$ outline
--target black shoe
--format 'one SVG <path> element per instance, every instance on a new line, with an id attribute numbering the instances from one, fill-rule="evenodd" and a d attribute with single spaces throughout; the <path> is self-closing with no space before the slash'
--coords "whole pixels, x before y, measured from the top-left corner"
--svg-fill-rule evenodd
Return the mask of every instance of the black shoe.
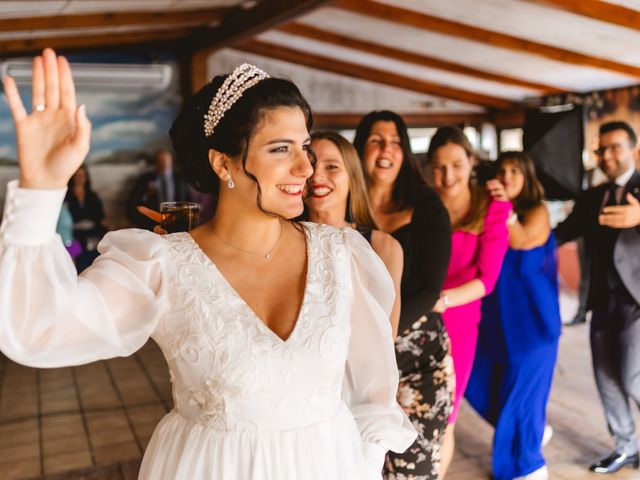
<path id="1" fill-rule="evenodd" d="M 611 455 L 590 466 L 589 470 L 596 473 L 601 473 L 605 474 L 614 473 L 626 466 L 631 466 L 637 469 L 640 465 L 640 461 L 638 453 L 630 455 L 623 453 L 619 453 L 614 451 Z"/>
<path id="2" fill-rule="evenodd" d="M 566 326 L 571 326 L 581 324 L 586 322 L 586 312 L 584 313 L 578 312 L 571 320 L 564 324 Z"/>

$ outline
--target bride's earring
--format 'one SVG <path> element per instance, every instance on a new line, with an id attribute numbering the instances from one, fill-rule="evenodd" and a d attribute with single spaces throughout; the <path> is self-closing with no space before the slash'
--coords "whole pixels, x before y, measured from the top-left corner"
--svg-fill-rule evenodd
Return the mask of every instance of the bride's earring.
<path id="1" fill-rule="evenodd" d="M 227 178 L 226 176 L 227 181 L 227 185 L 229 189 L 231 189 L 235 188 L 235 184 L 230 175 L 231 174 L 227 174 Z"/>

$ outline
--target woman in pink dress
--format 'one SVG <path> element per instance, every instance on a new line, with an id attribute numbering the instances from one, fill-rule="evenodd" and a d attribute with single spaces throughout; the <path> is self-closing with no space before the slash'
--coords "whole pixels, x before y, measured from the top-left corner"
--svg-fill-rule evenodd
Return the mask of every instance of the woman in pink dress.
<path id="1" fill-rule="evenodd" d="M 472 176 L 475 159 L 472 147 L 461 130 L 455 127 L 444 127 L 438 129 L 431 141 L 427 155 L 429 168 L 434 187 L 448 211 L 452 226 L 452 243 L 451 258 L 441 294 L 434 310 L 442 313 L 443 319 L 451 341 L 451 349 L 456 377 L 456 388 L 454 404 L 442 445 L 440 474 L 444 477 L 454 452 L 454 428 L 461 400 L 467 385 L 472 368 L 481 313 L 481 299 L 492 291 L 499 275 L 503 259 L 508 246 L 507 220 L 511 212 L 510 202 L 494 200 L 493 197 L 504 193 L 504 187 L 496 180 L 490 180 L 486 185 L 487 190 L 477 185 Z"/>

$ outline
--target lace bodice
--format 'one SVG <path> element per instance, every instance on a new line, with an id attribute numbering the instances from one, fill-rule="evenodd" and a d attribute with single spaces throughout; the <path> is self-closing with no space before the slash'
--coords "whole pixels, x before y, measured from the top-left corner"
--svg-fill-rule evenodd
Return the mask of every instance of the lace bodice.
<path id="1" fill-rule="evenodd" d="M 308 265 L 305 292 L 297 323 L 285 342 L 266 326 L 235 291 L 205 254 L 185 232 L 165 237 L 174 268 L 168 275 L 168 311 L 162 315 L 153 337 L 163 349 L 171 370 L 176 408 L 184 416 L 195 422 L 220 430 L 275 430 L 305 426 L 333 416 L 340 403 L 350 332 L 349 310 L 350 302 L 348 267 L 343 232 L 310 224 L 305 229 L 308 239 Z M 258 405 L 273 405 L 270 415 L 266 415 Z"/>
<path id="2" fill-rule="evenodd" d="M 278 458 L 278 442 L 285 438 L 288 446 L 317 445 L 328 458 L 337 455 L 336 438 L 343 434 L 352 453 L 341 459 L 337 471 L 350 472 L 364 458 L 370 472 L 379 472 L 386 450 L 403 451 L 417 435 L 396 402 L 398 380 L 389 317 L 395 293 L 387 269 L 357 231 L 304 223 L 307 240 L 307 280 L 299 317 L 290 336 L 285 342 L 261 322 L 187 233 L 161 236 L 134 228 L 108 233 L 98 247 L 101 256 L 79 276 L 59 237 L 53 233 L 65 190 L 27 190 L 10 183 L 0 233 L 0 349 L 13 360 L 30 366 L 51 367 L 75 365 L 133 353 L 152 337 L 166 354 L 172 380 L 175 408 L 151 445 L 154 460 L 142 464 L 148 478 L 158 478 L 153 467 L 159 471 L 192 472 L 189 454 L 211 459 L 233 444 L 234 451 L 241 452 L 245 441 L 254 448 L 270 448 Z M 224 469 L 262 463 L 258 456 L 244 461 L 240 452 L 236 461 Z M 303 478 L 298 470 L 310 468 L 303 453 L 290 478 Z M 267 457 L 262 457 L 270 478 L 283 478 Z M 357 444 L 349 439 L 352 432 L 360 432 Z M 183 473 L 181 478 L 199 478 L 200 474 Z M 223 478 L 239 478 L 228 469 Z M 200 461 L 201 473 L 211 469 Z M 172 462 L 173 467 L 160 463 L 161 459 Z"/>

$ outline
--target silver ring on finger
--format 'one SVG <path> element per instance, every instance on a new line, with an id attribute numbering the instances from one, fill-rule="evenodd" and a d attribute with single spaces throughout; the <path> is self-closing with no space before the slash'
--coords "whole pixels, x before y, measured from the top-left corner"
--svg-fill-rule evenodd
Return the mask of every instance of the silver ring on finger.
<path id="1" fill-rule="evenodd" d="M 42 112 L 45 110 L 46 106 L 43 104 L 38 104 L 34 106 L 33 110 L 36 112 Z"/>

